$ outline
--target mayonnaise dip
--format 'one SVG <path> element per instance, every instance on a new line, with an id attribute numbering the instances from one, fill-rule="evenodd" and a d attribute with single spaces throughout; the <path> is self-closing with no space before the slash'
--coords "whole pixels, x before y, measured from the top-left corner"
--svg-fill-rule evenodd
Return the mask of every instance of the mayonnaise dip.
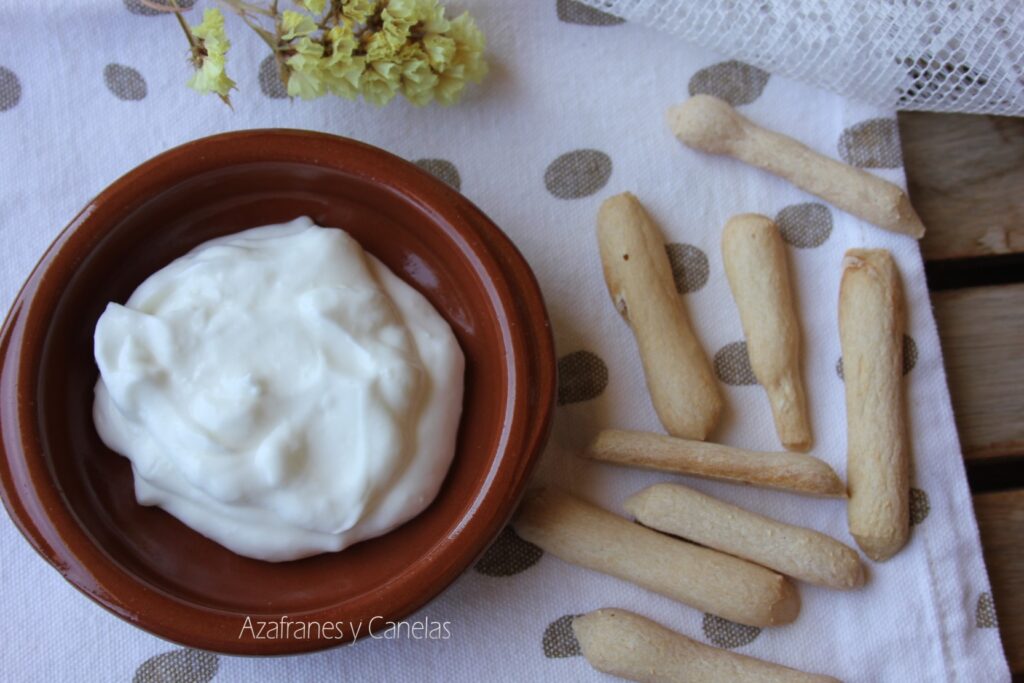
<path id="1" fill-rule="evenodd" d="M 241 555 L 275 562 L 340 550 L 358 541 L 384 534 L 420 513 L 435 497 L 452 460 L 462 403 L 464 358 L 450 327 L 427 301 L 340 229 L 317 227 L 306 217 L 288 223 L 252 229 L 205 243 L 149 277 L 123 305 L 109 303 L 95 329 L 94 352 L 101 375 L 95 389 L 94 421 L 102 441 L 132 462 L 137 502 L 161 507 L 193 529 Z"/>

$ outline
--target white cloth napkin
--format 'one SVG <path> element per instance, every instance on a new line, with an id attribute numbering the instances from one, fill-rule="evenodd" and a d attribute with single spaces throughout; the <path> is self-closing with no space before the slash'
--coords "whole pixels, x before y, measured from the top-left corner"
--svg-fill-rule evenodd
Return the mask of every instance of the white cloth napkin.
<path id="1" fill-rule="evenodd" d="M 399 101 L 382 110 L 334 99 L 293 103 L 262 92 L 257 65 L 265 48 L 231 19 L 235 111 L 188 91 L 182 36 L 171 18 L 144 15 L 135 0 L 79 0 L 51 5 L 24 1 L 0 9 L 4 50 L 0 60 L 0 308 L 6 309 L 40 254 L 78 209 L 118 175 L 167 148 L 215 132 L 256 127 L 304 127 L 358 138 L 426 164 L 456 184 L 510 235 L 537 273 L 553 320 L 563 384 L 555 428 L 536 478 L 559 483 L 617 513 L 624 497 L 655 481 L 677 480 L 764 514 L 810 526 L 851 544 L 842 503 L 622 469 L 583 461 L 575 453 L 599 427 L 661 430 L 649 401 L 632 335 L 607 299 L 594 234 L 595 213 L 602 198 L 629 189 L 643 200 L 671 243 L 687 306 L 701 340 L 727 383 L 748 380 L 735 344 L 743 334 L 725 279 L 718 245 L 721 227 L 732 213 L 754 211 L 778 217 L 787 237 L 806 344 L 805 366 L 816 442 L 813 453 L 845 473 L 845 424 L 836 317 L 841 256 L 848 247 L 886 247 L 895 254 L 904 281 L 914 350 L 906 384 L 913 438 L 915 525 L 909 547 L 886 564 L 870 564 L 870 583 L 861 591 L 840 594 L 801 584 L 802 614 L 793 625 L 759 631 L 729 624 L 617 580 L 563 563 L 505 534 L 483 560 L 413 618 L 450 622 L 448 640 L 371 640 L 308 656 L 269 659 L 224 657 L 184 650 L 116 619 L 78 593 L 29 548 L 8 520 L 0 521 L 0 591 L 4 608 L 0 670 L 9 681 L 155 681 L 600 680 L 579 654 L 565 617 L 609 605 L 637 611 L 698 640 L 848 681 L 1001 681 L 1009 678 L 999 641 L 917 242 L 869 226 L 772 177 L 727 159 L 704 156 L 676 144 L 663 123 L 664 110 L 693 92 L 710 91 L 731 99 L 751 118 L 833 156 L 841 155 L 895 182 L 904 182 L 893 115 L 757 71 L 643 27 L 625 24 L 569 1 L 466 3 L 488 36 L 492 75 L 458 107 L 415 109 Z M 728 410 L 715 440 L 756 449 L 778 448 L 766 398 L 758 386 L 724 384 Z"/>

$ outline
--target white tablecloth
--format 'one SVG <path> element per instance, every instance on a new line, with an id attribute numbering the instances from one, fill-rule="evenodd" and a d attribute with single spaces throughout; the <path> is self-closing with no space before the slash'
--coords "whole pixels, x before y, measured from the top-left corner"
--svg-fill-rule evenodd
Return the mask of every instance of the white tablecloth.
<path id="1" fill-rule="evenodd" d="M 740 322 L 725 279 L 718 245 L 721 227 L 734 212 L 758 212 L 778 218 L 787 238 L 805 337 L 807 377 L 817 456 L 845 473 L 845 425 L 836 316 L 841 257 L 846 248 L 868 246 L 892 249 L 904 279 L 912 344 L 906 381 L 914 454 L 914 528 L 908 548 L 885 564 L 872 564 L 866 588 L 846 594 L 800 585 L 804 610 L 794 625 L 761 631 L 737 627 L 625 583 L 566 564 L 506 534 L 487 556 L 417 616 L 451 623 L 449 640 L 360 641 L 355 645 L 308 656 L 274 659 L 234 658 L 183 650 L 120 621 L 83 597 L 31 550 L 6 517 L 0 523 L 0 593 L 4 610 L 0 670 L 7 681 L 154 681 L 600 680 L 579 655 L 565 617 L 605 606 L 628 607 L 699 640 L 849 681 L 1001 681 L 1007 678 L 917 242 L 869 226 L 772 177 L 727 159 L 702 156 L 675 143 L 662 120 L 666 108 L 695 92 L 712 92 L 733 100 L 751 119 L 794 136 L 827 155 L 842 156 L 898 183 L 903 181 L 894 116 L 727 60 L 647 28 L 617 21 L 566 0 L 466 2 L 489 38 L 490 77 L 457 107 L 415 109 L 400 101 L 382 110 L 345 101 L 290 102 L 261 87 L 258 65 L 266 47 L 228 17 L 234 44 L 228 65 L 239 85 L 233 110 L 185 88 L 184 40 L 171 17 L 147 16 L 135 0 L 77 0 L 60 4 L 8 0 L 0 10 L 0 308 L 6 309 L 43 249 L 86 201 L 123 172 L 173 146 L 212 133 L 254 127 L 302 127 L 355 137 L 425 164 L 456 184 L 512 237 L 539 277 L 554 325 L 563 385 L 552 438 L 537 474 L 617 512 L 627 494 L 671 476 L 631 471 L 583 461 L 574 455 L 599 427 L 661 429 L 650 404 L 633 338 L 606 296 L 594 234 L 595 213 L 602 198 L 628 189 L 639 196 L 663 227 L 698 336 L 717 363 L 729 409 L 714 439 L 759 450 L 778 448 L 766 398 L 744 368 Z M 806 524 L 850 543 L 843 503 L 689 480 L 699 489 L 790 522 Z"/>

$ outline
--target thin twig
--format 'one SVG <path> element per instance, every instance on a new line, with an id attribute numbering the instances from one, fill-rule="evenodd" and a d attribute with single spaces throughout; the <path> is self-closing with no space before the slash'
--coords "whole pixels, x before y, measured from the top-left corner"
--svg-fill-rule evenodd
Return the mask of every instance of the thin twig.
<path id="1" fill-rule="evenodd" d="M 174 3 L 170 5 L 158 2 L 154 0 L 137 0 L 139 4 L 159 12 L 179 14 L 191 8 L 183 8 Z"/>

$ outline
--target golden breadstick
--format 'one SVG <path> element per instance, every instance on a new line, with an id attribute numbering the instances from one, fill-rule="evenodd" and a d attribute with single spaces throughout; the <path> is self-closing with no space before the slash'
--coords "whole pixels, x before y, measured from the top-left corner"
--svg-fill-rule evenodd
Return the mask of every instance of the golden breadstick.
<path id="1" fill-rule="evenodd" d="M 605 278 L 613 303 L 630 324 L 637 342 L 648 386 L 656 412 L 669 434 L 703 440 L 715 426 L 722 408 L 722 399 L 708 359 L 689 325 L 680 297 L 675 287 L 663 239 L 638 200 L 631 194 L 625 193 L 611 197 L 603 202 L 598 213 L 598 237 Z"/>
<path id="2" fill-rule="evenodd" d="M 806 528 L 789 525 L 724 502 L 687 487 L 668 483 L 654 485 L 635 494 L 625 501 L 624 508 L 643 525 L 753 562 L 794 578 L 825 587 L 844 590 L 862 586 L 865 579 L 864 568 L 855 550 L 824 534 Z"/>
<path id="3" fill-rule="evenodd" d="M 604 608 L 576 617 L 572 621 L 573 632 L 587 661 L 599 671 L 642 683 L 733 683 L 747 681 L 762 683 L 839 683 L 837 679 L 827 676 L 810 674 L 698 642 L 637 614 L 620 609 Z"/>
<path id="4" fill-rule="evenodd" d="M 786 254 L 779 231 L 769 218 L 755 214 L 743 214 L 732 217 L 725 226 L 722 237 L 722 250 L 726 274 L 740 314 L 752 370 L 768 395 L 778 435 L 784 447 L 790 450 L 807 451 L 812 442 L 805 392 L 800 369 L 800 332 L 786 262 Z"/>
<path id="5" fill-rule="evenodd" d="M 660 534 L 557 490 L 547 489 L 527 496 L 513 522 L 516 532 L 525 540 L 566 561 L 623 579 L 701 610 L 740 623 L 759 627 L 790 623 L 796 618 L 800 607 L 799 597 L 792 583 L 774 572 L 746 561 Z"/>
<path id="6" fill-rule="evenodd" d="M 817 153 L 794 139 L 758 126 L 740 114 L 724 101 L 709 95 L 696 95 L 684 103 L 670 109 L 667 117 L 670 128 L 677 138 L 686 145 L 708 153 L 728 155 L 781 177 L 843 210 L 887 230 L 920 239 L 926 231 L 903 189 L 872 174 Z"/>
<path id="7" fill-rule="evenodd" d="M 845 252 L 839 302 L 839 322 L 845 385 L 848 441 L 847 472 L 849 489 L 848 518 L 850 532 L 867 555 L 877 561 L 888 559 L 906 544 L 909 533 L 909 454 L 906 440 L 902 394 L 902 348 L 904 329 L 904 309 L 899 275 L 892 257 L 886 250 L 854 250 Z"/>
<path id="8" fill-rule="evenodd" d="M 717 444 L 675 438 L 653 433 L 616 430 L 602 430 L 583 453 L 584 457 L 611 463 L 728 481 L 816 496 L 843 497 L 846 493 L 845 487 L 834 471 L 824 462 L 807 454 L 784 452 L 758 452 Z"/>

